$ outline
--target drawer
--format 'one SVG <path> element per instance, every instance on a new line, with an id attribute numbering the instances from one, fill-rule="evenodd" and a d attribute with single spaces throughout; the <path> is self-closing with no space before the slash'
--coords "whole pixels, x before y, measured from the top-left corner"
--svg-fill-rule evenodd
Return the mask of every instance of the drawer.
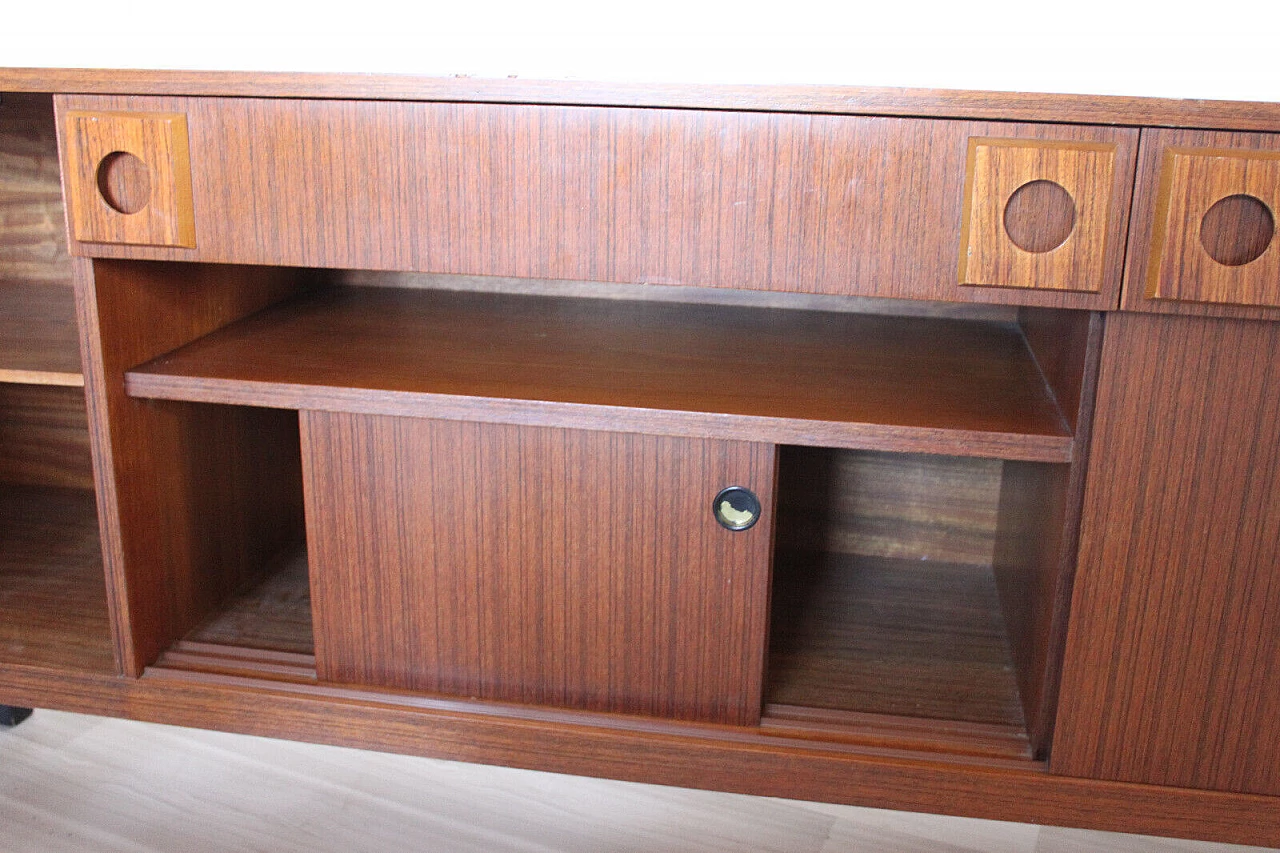
<path id="1" fill-rule="evenodd" d="M 81 255 L 694 286 L 1105 309 L 1116 307 L 1137 131 L 1123 128 L 776 113 L 480 104 L 89 96 L 58 97 L 66 171 L 72 215 L 103 227 L 77 230 L 72 250 Z M 76 144 L 95 115 L 118 131 Z M 189 164 L 190 210 L 159 191 L 183 187 Z M 125 171 L 135 160 L 107 161 L 118 150 L 146 163 L 141 173 Z M 135 136 L 151 140 L 152 154 L 129 142 Z M 147 234 L 126 226 L 154 219 Z M 126 201 L 113 207 L 105 192 Z"/>
<path id="2" fill-rule="evenodd" d="M 1280 241 L 1276 240 L 1276 216 L 1280 209 L 1280 135 L 1156 129 L 1143 131 L 1134 220 L 1134 237 L 1126 277 L 1124 305 L 1130 309 L 1243 316 L 1271 316 L 1259 309 L 1280 308 Z"/>
<path id="3" fill-rule="evenodd" d="M 773 445 L 549 428 L 303 411 L 302 443 L 317 675 L 323 680 L 510 702 L 739 724 L 759 720 L 768 607 L 774 464 Z M 746 487 L 760 497 L 756 509 L 718 494 L 726 486 Z M 731 530 L 716 521 L 717 510 L 739 525 L 759 520 L 746 529 Z"/>

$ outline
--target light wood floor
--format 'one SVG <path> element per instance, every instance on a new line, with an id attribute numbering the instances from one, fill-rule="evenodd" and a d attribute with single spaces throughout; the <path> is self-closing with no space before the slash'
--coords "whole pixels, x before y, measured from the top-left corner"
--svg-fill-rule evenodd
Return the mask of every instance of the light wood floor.
<path id="1" fill-rule="evenodd" d="M 0 851 L 148 851 L 186 853 L 209 851 L 416 851 L 644 851 L 783 851 L 787 853 L 981 851 L 985 853 L 1090 853 L 1116 851 L 1147 853 L 1204 853 L 1261 849 L 804 803 L 588 779 L 380 754 L 37 710 L 35 716 L 15 729 L 0 729 Z"/>

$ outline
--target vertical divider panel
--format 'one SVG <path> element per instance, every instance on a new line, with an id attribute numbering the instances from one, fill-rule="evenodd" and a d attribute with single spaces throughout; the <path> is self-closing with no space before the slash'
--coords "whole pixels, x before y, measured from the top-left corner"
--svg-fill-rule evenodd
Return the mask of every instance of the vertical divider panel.
<path id="1" fill-rule="evenodd" d="M 1020 313 L 1020 324 L 1029 347 L 1075 435 L 1072 461 L 1068 465 L 1010 461 L 1004 462 L 993 563 L 1032 749 L 1039 754 L 1046 752 L 1052 737 L 1075 566 L 1095 392 L 1104 322 L 1101 314 L 1024 308 Z"/>
<path id="2" fill-rule="evenodd" d="M 74 259 L 75 277 L 109 603 L 120 671 L 135 676 L 280 550 L 301 537 L 301 490 L 297 483 L 297 426 L 292 412 L 131 399 L 124 392 L 124 371 L 288 296 L 300 287 L 304 277 L 296 270 Z"/>

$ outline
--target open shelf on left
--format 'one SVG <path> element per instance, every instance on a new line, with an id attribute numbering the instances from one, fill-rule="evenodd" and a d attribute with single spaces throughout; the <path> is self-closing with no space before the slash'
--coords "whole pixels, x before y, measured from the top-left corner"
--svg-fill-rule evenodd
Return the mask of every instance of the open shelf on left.
<path id="1" fill-rule="evenodd" d="M 0 664 L 18 664 L 65 670 L 112 674 L 115 670 L 106 601 L 94 497 L 91 491 L 53 487 L 4 485 L 0 487 L 0 591 Z"/>
<path id="2" fill-rule="evenodd" d="M 4 701 L 4 680 L 7 667 L 27 667 L 103 675 L 116 674 L 95 500 L 74 298 L 63 213 L 52 98 L 41 94 L 4 94 L 0 96 L 0 702 Z"/>

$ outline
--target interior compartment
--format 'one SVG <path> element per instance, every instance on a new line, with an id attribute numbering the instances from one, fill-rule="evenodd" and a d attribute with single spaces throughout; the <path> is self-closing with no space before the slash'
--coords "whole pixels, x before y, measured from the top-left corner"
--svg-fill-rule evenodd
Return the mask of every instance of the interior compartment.
<path id="1" fill-rule="evenodd" d="M 112 675 L 116 670 L 99 538 L 70 261 L 67 253 L 52 98 L 41 94 L 0 94 L 0 664 Z"/>
<path id="2" fill-rule="evenodd" d="M 200 545 L 180 561 L 150 552 L 150 570 L 164 583 L 190 592 L 145 663 L 314 679 L 314 652 L 297 461 L 297 411 L 308 410 L 757 440 L 781 447 L 770 650 L 764 682 L 763 725 L 783 734 L 1025 758 L 1042 754 L 1052 720 L 1059 644 L 1070 580 L 1068 550 L 1087 438 L 1074 430 L 1087 403 L 1100 322 L 1085 312 L 957 306 L 583 283 L 113 261 L 95 261 L 98 298 L 144 309 L 159 298 L 182 301 L 179 326 L 206 308 L 201 293 L 218 293 L 220 311 L 114 361 L 137 425 L 167 449 L 147 457 L 170 490 L 188 496 L 218 482 L 206 510 L 156 505 L 171 532 Z M 274 485 L 272 495 L 227 487 L 227 468 Z M 244 529 L 230 560 L 215 558 L 209 542 Z M 278 521 L 267 527 L 250 525 L 266 508 Z"/>
<path id="3" fill-rule="evenodd" d="M 1054 662 L 1032 648 L 1043 611 L 1056 608 L 1055 583 L 1029 593 L 1038 565 L 1024 551 L 1042 549 L 1056 559 L 1058 543 L 1048 531 L 1063 524 L 1062 505 L 1051 500 L 1065 481 L 1069 466 L 949 456 L 783 446 L 779 458 L 778 509 L 769 661 L 765 685 L 764 725 L 779 731 L 891 745 L 1029 757 L 1035 755 L 1027 715 L 1042 713 L 1036 691 Z M 1037 542 L 1027 541 L 1031 525 L 1046 534 Z"/>
<path id="4" fill-rule="evenodd" d="M 284 662 L 307 673 L 314 650 L 306 545 L 298 419 L 294 411 L 245 407 L 163 402 L 152 404 L 183 423 L 188 440 L 207 457 L 195 463 L 181 456 L 169 461 L 175 468 L 166 477 L 183 476 L 190 491 L 183 495 L 181 529 L 175 516 L 168 522 L 183 556 L 168 562 L 167 585 L 194 588 L 192 603 L 182 622 L 175 622 L 175 637 L 159 660 L 164 665 L 198 669 L 274 669 Z"/>

